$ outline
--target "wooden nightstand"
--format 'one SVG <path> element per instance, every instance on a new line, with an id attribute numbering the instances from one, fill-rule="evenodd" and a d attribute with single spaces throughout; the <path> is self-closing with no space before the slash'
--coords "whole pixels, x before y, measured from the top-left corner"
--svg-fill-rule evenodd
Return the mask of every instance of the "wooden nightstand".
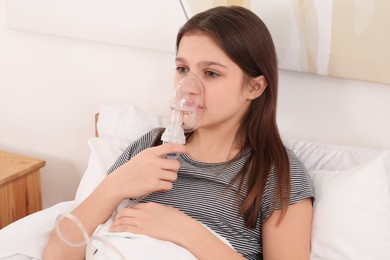
<path id="1" fill-rule="evenodd" d="M 16 220 L 42 209 L 41 187 L 40 180 L 40 169 L 45 165 L 45 161 L 25 156 L 7 152 L 0 151 L 0 229 Z"/>

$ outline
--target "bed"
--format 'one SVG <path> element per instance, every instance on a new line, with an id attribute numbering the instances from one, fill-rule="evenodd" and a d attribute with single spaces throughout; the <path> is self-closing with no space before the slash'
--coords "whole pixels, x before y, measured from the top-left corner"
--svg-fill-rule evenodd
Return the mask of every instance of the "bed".
<path id="1" fill-rule="evenodd" d="M 309 172 L 316 194 L 313 221 L 311 247 L 311 260 L 365 259 L 390 260 L 390 149 L 379 149 L 312 142 L 300 140 L 284 140 L 286 146 L 293 150 L 306 166 Z M 90 154 L 88 164 L 78 188 L 74 200 L 60 203 L 19 220 L 0 230 L 0 259 L 41 259 L 41 254 L 49 234 L 53 227 L 55 218 L 61 213 L 70 211 L 84 199 L 104 177 L 106 171 L 129 143 L 150 129 L 167 125 L 168 117 L 143 111 L 131 104 L 111 105 L 101 104 L 96 126 L 97 136 L 88 139 Z M 142 259 L 151 259 L 154 257 L 145 255 Z M 165 259 L 160 253 L 158 259 Z M 167 254 L 166 259 L 173 259 Z"/>

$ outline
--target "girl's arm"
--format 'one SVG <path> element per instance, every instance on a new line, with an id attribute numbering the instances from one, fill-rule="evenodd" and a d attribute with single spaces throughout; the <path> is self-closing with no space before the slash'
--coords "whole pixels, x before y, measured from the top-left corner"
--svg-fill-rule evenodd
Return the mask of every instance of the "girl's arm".
<path id="1" fill-rule="evenodd" d="M 193 223 L 191 228 L 189 224 L 186 234 L 179 243 L 188 250 L 198 259 L 208 259 L 212 260 L 217 259 L 246 259 L 238 253 L 233 249 L 227 245 L 225 243 L 197 221 L 193 220 L 195 223 Z"/>
<path id="2" fill-rule="evenodd" d="M 309 260 L 310 256 L 310 249 L 311 229 L 313 209 L 312 206 L 312 200 L 309 198 L 298 203 L 288 206 L 286 214 L 279 224 L 278 222 L 281 215 L 281 210 L 275 211 L 263 224 L 262 230 L 263 256 L 263 260 L 281 260 L 285 259 L 296 260 Z"/>
<path id="3" fill-rule="evenodd" d="M 72 213 L 84 226 L 90 236 L 98 225 L 105 222 L 112 214 L 119 203 L 123 200 L 129 198 L 136 198 L 150 193 L 171 190 L 172 184 L 176 179 L 180 165 L 177 160 L 168 159 L 164 159 L 164 155 L 171 153 L 184 153 L 186 148 L 182 145 L 172 144 L 165 144 L 160 146 L 149 148 L 136 155 L 133 159 L 124 164 L 105 178 L 91 194 Z M 61 241 L 54 229 L 51 234 L 47 245 L 44 251 L 43 258 L 48 260 L 53 259 L 85 259 L 85 247 L 79 248 L 70 247 Z M 82 241 L 83 238 L 75 225 L 69 219 L 63 219 L 60 224 L 61 230 L 64 235 L 68 240 L 76 242 Z"/>

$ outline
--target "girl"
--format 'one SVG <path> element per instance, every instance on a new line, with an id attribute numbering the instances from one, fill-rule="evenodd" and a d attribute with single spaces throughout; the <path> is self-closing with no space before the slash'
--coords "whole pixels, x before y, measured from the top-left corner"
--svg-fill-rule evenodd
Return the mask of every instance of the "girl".
<path id="1" fill-rule="evenodd" d="M 158 129 L 153 130 L 129 146 L 112 168 L 110 173 L 87 199 L 72 212 L 84 225 L 90 235 L 99 224 L 106 221 L 120 202 L 125 199 L 147 196 L 142 202 L 120 211 L 112 224 L 111 231 L 116 232 L 128 231 L 170 241 L 184 247 L 199 259 L 240 259 L 244 257 L 250 259 L 309 259 L 313 193 L 305 169 L 293 153 L 284 147 L 277 129 L 276 116 L 277 86 L 278 82 L 276 53 L 270 34 L 262 21 L 253 12 L 241 7 L 217 7 L 194 16 L 182 27 L 177 36 L 176 71 L 176 83 L 189 72 L 199 76 L 204 86 L 204 98 L 203 119 L 197 130 L 187 135 L 186 145 L 170 144 L 161 144 L 160 139 L 162 131 Z M 85 257 L 85 248 L 70 248 L 60 241 L 53 231 L 44 254 L 46 259 L 81 259 Z M 69 237 L 77 240 L 77 233 L 67 221 L 63 220 L 61 224 Z M 207 226 L 230 242 L 234 249 L 226 245 L 202 224 Z M 166 159 L 165 154 L 179 153 L 177 159 Z"/>

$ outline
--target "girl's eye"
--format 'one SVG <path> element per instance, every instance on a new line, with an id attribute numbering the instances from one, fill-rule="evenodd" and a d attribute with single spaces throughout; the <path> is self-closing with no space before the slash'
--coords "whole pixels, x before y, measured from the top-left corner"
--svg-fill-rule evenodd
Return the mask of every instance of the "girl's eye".
<path id="1" fill-rule="evenodd" d="M 179 73 L 186 73 L 187 72 L 187 68 L 186 68 L 182 66 L 178 66 L 177 68 L 176 66 L 176 71 Z"/>
<path id="2" fill-rule="evenodd" d="M 215 78 L 219 76 L 219 74 L 215 72 L 211 71 L 206 71 L 205 74 L 205 76 L 211 78 Z"/>

